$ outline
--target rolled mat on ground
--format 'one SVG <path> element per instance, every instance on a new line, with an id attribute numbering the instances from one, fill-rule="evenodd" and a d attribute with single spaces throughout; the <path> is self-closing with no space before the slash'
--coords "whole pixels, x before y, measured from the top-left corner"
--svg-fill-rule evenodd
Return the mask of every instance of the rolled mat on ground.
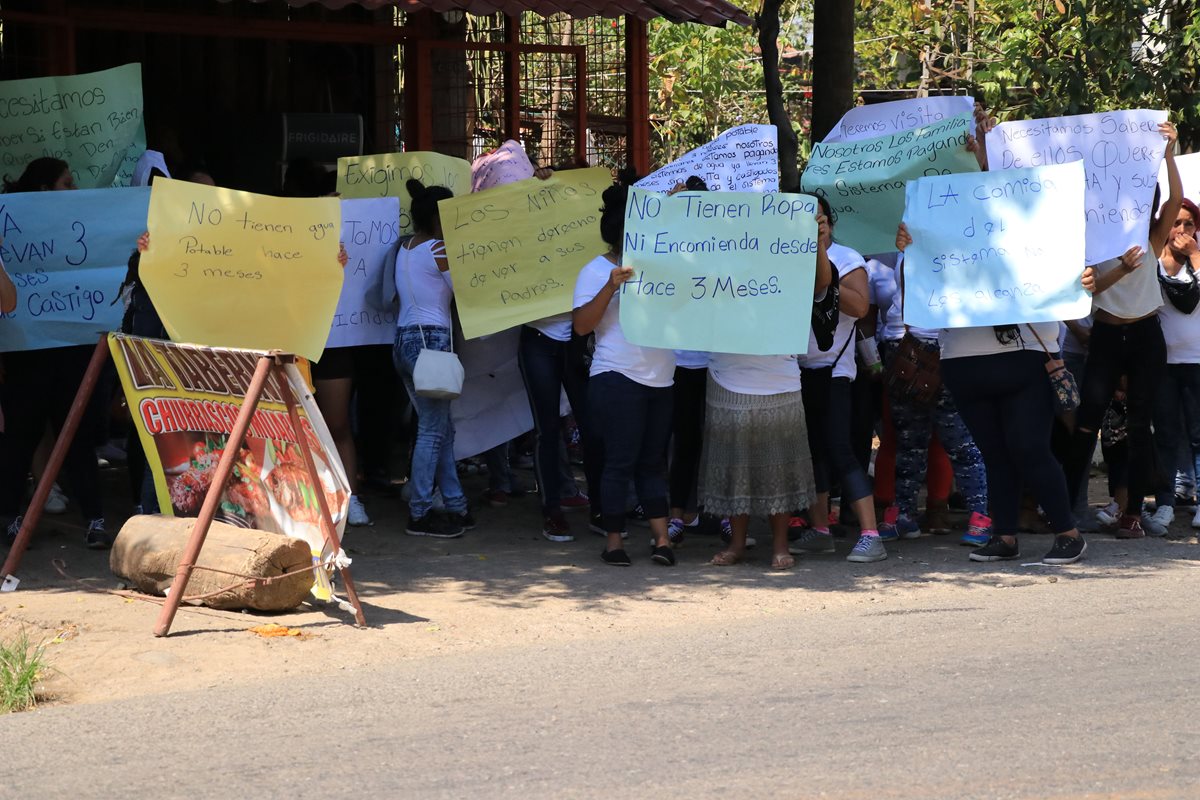
<path id="1" fill-rule="evenodd" d="M 307 598 L 314 583 L 310 545 L 302 540 L 264 531 L 240 528 L 214 521 L 210 529 L 185 591 L 187 597 L 206 595 L 229 586 L 235 587 L 197 601 L 210 608 L 273 611 L 295 608 Z M 129 582 L 140 591 L 162 596 L 173 583 L 195 519 L 142 515 L 130 518 L 122 528 L 110 553 L 110 568 L 115 575 Z M 235 575 L 263 578 L 286 577 L 267 583 L 244 584 Z"/>

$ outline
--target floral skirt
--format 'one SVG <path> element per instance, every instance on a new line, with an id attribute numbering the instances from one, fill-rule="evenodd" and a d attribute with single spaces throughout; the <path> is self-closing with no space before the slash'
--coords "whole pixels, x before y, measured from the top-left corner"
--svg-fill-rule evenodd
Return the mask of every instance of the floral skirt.
<path id="1" fill-rule="evenodd" d="M 802 397 L 800 391 L 771 395 L 751 395 L 732 392 L 721 386 L 710 375 L 706 394 L 706 413 L 699 495 L 705 512 L 723 516 L 746 515 L 763 516 L 790 512 L 808 507 L 815 498 L 814 474 L 808 441 Z"/>

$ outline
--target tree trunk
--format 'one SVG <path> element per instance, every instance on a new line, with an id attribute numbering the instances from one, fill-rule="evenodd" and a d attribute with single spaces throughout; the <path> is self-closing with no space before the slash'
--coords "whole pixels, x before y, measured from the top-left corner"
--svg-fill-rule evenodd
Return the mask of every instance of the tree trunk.
<path id="1" fill-rule="evenodd" d="M 854 104 L 855 67 L 854 62 L 854 19 L 855 3 L 838 0 L 813 0 L 813 79 L 812 142 L 820 142 Z"/>
<path id="2" fill-rule="evenodd" d="M 784 191 L 799 191 L 798 148 L 798 139 L 790 120 L 785 102 L 779 68 L 778 36 L 780 27 L 779 12 L 783 0 L 763 0 L 761 10 L 755 18 L 761 54 L 765 93 L 769 122 L 777 128 L 780 177 L 780 188 Z"/>

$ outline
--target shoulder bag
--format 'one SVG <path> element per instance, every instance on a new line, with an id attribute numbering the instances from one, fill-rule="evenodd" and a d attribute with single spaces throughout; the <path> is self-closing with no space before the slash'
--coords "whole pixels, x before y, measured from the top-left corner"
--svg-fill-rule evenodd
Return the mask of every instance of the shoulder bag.
<path id="1" fill-rule="evenodd" d="M 413 371 L 413 380 L 415 393 L 420 396 L 436 399 L 454 400 L 461 395 L 465 376 L 465 371 L 458 357 L 453 351 L 453 329 L 450 335 L 450 352 L 426 348 L 423 327 L 418 323 L 422 338 L 422 348 L 419 352 Z M 404 267 L 405 275 L 415 307 L 420 310 L 413 287 L 407 258 Z M 409 248 L 404 249 L 411 254 Z"/>
<path id="2" fill-rule="evenodd" d="M 1055 358 L 1031 324 L 1026 323 L 1026 327 L 1031 331 L 1044 351 L 1046 358 L 1045 366 L 1054 397 L 1057 415 L 1067 414 L 1076 410 L 1081 402 L 1081 395 L 1075 378 L 1067 368 L 1061 358 Z"/>

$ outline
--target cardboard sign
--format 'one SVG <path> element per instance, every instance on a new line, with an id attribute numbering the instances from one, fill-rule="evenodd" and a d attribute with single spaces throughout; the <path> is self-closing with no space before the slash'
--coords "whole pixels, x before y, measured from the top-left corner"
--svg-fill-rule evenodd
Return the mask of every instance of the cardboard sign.
<path id="1" fill-rule="evenodd" d="M 124 309 L 118 297 L 137 238 L 144 229 L 151 190 L 144 188 L 89 190 L 0 194 L 0 228 L 3 232 L 0 256 L 18 291 L 18 306 L 12 313 L 0 315 L 0 352 L 96 343 L 102 333 L 120 329 Z"/>
<path id="2" fill-rule="evenodd" d="M 140 63 L 134 63 L 102 71 L 79 75 L 0 81 L 0 171 L 16 179 L 29 162 L 40 157 L 54 157 L 67 162 L 79 189 L 129 186 L 138 159 L 146 148 Z"/>
<path id="3" fill-rule="evenodd" d="M 823 143 L 844 142 L 895 134 L 918 127 L 926 126 L 954 116 L 972 115 L 970 131 L 974 135 L 973 115 L 975 99 L 969 96 L 937 96 L 901 100 L 858 106 L 847 112 L 824 139 Z"/>
<path id="4" fill-rule="evenodd" d="M 342 240 L 350 258 L 344 270 L 344 280 L 325 349 L 348 346 L 379 344 L 389 344 L 395 341 L 397 310 L 394 304 L 383 305 L 381 301 L 383 276 L 394 263 L 400 238 L 398 217 L 399 199 L 393 198 L 342 200 Z"/>
<path id="5" fill-rule="evenodd" d="M 622 331 L 630 342 L 649 347 L 761 355 L 797 354 L 807 351 L 815 275 L 817 199 L 799 194 L 689 192 L 668 196 L 632 189 L 627 203 L 622 264 L 634 268 L 634 275 L 621 289 L 620 315 Z"/>
<path id="6" fill-rule="evenodd" d="M 933 124 L 898 133 L 851 142 L 814 145 L 812 156 L 801 178 L 803 191 L 826 197 L 834 213 L 834 240 L 865 254 L 894 252 L 896 229 L 904 210 L 906 181 L 920 177 L 980 171 L 975 155 L 965 150 L 966 137 L 973 123 L 971 115 L 958 115 Z"/>
<path id="7" fill-rule="evenodd" d="M 724 132 L 711 142 L 693 150 L 635 183 L 638 188 L 664 192 L 693 175 L 704 179 L 710 191 L 745 191 L 774 192 L 779 190 L 779 172 L 777 131 L 774 125 L 742 125 Z"/>
<path id="8" fill-rule="evenodd" d="M 343 272 L 337 261 L 341 223 L 340 201 L 335 198 L 279 198 L 161 178 L 152 186 L 148 222 L 151 247 L 141 258 L 140 277 L 173 341 L 259 350 L 277 349 L 319 361 L 342 289 Z"/>
<path id="9" fill-rule="evenodd" d="M 471 192 L 471 164 L 465 160 L 432 152 L 415 151 L 409 152 L 338 158 L 336 189 L 341 198 L 366 198 L 395 197 L 400 199 L 400 233 L 405 234 L 412 233 L 412 223 L 409 214 L 411 199 L 405 184 L 410 179 L 417 179 L 427 186 L 445 186 L 457 196 Z"/>
<path id="10" fill-rule="evenodd" d="M 957 328 L 1078 319 L 1090 314 L 1091 298 L 1079 283 L 1084 264 L 1084 166 L 1079 160 L 1064 165 L 923 178 L 908 183 L 905 222 L 914 240 L 904 258 L 904 323 L 925 328 Z"/>
<path id="11" fill-rule="evenodd" d="M 1118 257 L 1133 245 L 1146 245 L 1153 212 L 1152 203 L 1165 142 L 1157 127 L 1168 118 L 1165 111 L 1133 110 L 1000 123 L 987 137 L 989 168 L 999 170 L 1045 166 L 1083 160 L 1086 180 L 1086 258 L 1089 265 Z"/>
<path id="12" fill-rule="evenodd" d="M 574 281 L 583 265 L 608 249 L 599 234 L 601 195 L 612 183 L 610 172 L 603 168 L 559 172 L 548 180 L 530 179 L 439 202 L 439 211 L 456 301 L 465 338 L 473 338 L 571 310 Z"/>
<path id="13" fill-rule="evenodd" d="M 240 350 L 207 348 L 115 334 L 109 336 L 109 346 L 155 485 L 162 514 L 185 517 L 198 516 L 253 375 L 260 353 Z M 315 564 L 331 554 L 322 534 L 319 506 L 282 397 L 273 382 L 267 383 L 215 519 L 240 527 L 276 532 L 309 542 Z M 340 536 L 345 530 L 350 492 L 344 469 L 325 424 L 295 365 L 288 365 L 289 382 L 299 401 L 301 423 L 314 459 L 331 516 Z M 330 587 L 324 570 L 318 570 L 314 595 L 328 600 Z"/>

